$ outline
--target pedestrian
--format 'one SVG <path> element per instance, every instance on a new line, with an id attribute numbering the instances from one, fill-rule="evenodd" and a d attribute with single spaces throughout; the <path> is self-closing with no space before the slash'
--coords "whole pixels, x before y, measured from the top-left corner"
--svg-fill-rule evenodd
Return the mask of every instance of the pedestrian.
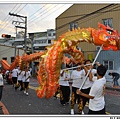
<path id="1" fill-rule="evenodd" d="M 4 85 L 2 72 L 0 69 L 0 102 L 2 98 L 3 87 Z M 0 109 L 2 109 L 2 106 L 0 106 Z"/>
<path id="2" fill-rule="evenodd" d="M 9 75 L 9 70 L 6 70 L 5 76 L 6 80 L 6 82 L 10 83 L 9 82 L 9 77 L 8 79 Z"/>
<path id="3" fill-rule="evenodd" d="M 77 102 L 78 106 L 78 110 L 80 114 L 81 110 L 80 107 L 79 107 L 81 103 L 80 102 L 80 95 L 76 94 L 76 90 L 81 87 L 80 86 L 82 83 L 82 68 L 85 69 L 85 70 L 87 74 L 87 69 L 82 65 L 81 64 L 77 64 L 77 69 L 72 71 L 71 76 L 72 81 L 73 79 L 72 87 L 71 102 L 71 113 L 73 116 L 74 112 L 74 107 Z"/>
<path id="4" fill-rule="evenodd" d="M 5 79 L 5 75 L 6 71 L 4 68 L 2 71 L 3 79 Z"/>
<path id="5" fill-rule="evenodd" d="M 109 75 L 112 76 L 113 80 L 113 87 L 118 88 L 119 86 L 118 80 L 120 77 L 119 73 L 115 72 L 109 72 Z"/>
<path id="6" fill-rule="evenodd" d="M 91 59 L 90 61 L 89 59 L 85 61 L 84 64 L 85 66 L 86 64 L 85 68 L 89 71 L 88 72 L 92 71 L 91 72 L 92 75 L 90 79 L 89 75 L 86 79 L 86 80 L 83 85 L 81 89 L 81 93 L 82 92 L 86 94 L 89 94 L 91 87 L 94 81 L 93 82 L 93 77 L 97 72 L 97 71 L 95 68 L 94 70 L 92 64 Z M 89 98 L 87 98 L 83 96 L 81 96 L 80 99 L 81 101 L 79 105 L 79 108 L 81 112 L 81 114 L 84 114 L 83 110 L 87 102 L 89 103 Z M 83 68 L 82 73 L 82 82 L 83 82 L 86 76 L 86 72 Z M 96 63 L 97 65 L 97 62 Z"/>
<path id="7" fill-rule="evenodd" d="M 25 69 L 23 82 L 25 90 L 24 93 L 25 94 L 28 96 L 29 95 L 28 92 L 30 79 L 31 75 L 29 70 L 27 66 Z"/>
<path id="8" fill-rule="evenodd" d="M 23 77 L 22 73 L 22 69 L 21 71 L 19 67 L 18 68 L 18 78 L 17 76 L 18 83 L 20 87 L 20 91 L 24 90 L 23 89 L 22 77 Z"/>
<path id="9" fill-rule="evenodd" d="M 12 72 L 12 79 L 13 87 L 15 87 L 15 91 L 17 89 L 16 85 L 17 87 L 17 83 L 18 71 L 17 67 L 13 69 Z"/>
<path id="10" fill-rule="evenodd" d="M 59 90 L 60 94 L 60 102 L 63 106 L 67 104 L 69 104 L 70 96 L 70 89 L 69 85 L 70 75 L 70 71 L 68 70 L 61 70 L 60 75 L 59 86 L 60 84 L 60 92 Z M 68 66 L 67 66 L 64 68 L 68 68 Z"/>
<path id="11" fill-rule="evenodd" d="M 12 79 L 12 72 L 11 70 L 8 74 L 8 84 L 13 84 Z"/>
<path id="12" fill-rule="evenodd" d="M 87 98 L 89 98 L 89 109 L 88 114 L 105 114 L 105 102 L 104 97 L 106 82 L 106 78 L 103 76 L 105 75 L 107 70 L 105 66 L 101 65 L 97 67 L 97 80 L 95 80 L 90 90 L 90 93 L 88 94 L 84 93 L 78 89 L 76 93 Z"/>

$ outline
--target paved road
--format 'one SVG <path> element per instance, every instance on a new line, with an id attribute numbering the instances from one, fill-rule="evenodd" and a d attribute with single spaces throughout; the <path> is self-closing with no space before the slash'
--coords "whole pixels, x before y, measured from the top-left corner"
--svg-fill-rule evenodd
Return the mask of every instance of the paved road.
<path id="1" fill-rule="evenodd" d="M 23 92 L 18 90 L 16 92 L 12 86 L 12 85 L 5 84 L 5 88 L 3 92 L 3 95 L 2 102 L 7 109 L 10 115 L 70 115 L 70 105 L 62 106 L 59 101 L 59 97 L 58 99 L 56 99 L 53 97 L 49 99 L 41 98 L 43 99 L 38 98 L 34 89 L 38 86 L 38 83 L 36 79 L 32 79 L 30 83 L 29 96 L 26 96 Z M 115 90 L 109 90 L 107 89 L 105 96 L 106 104 L 106 108 L 107 114 L 120 114 L 120 94 L 119 94 L 120 92 Z M 75 105 L 75 115 L 78 115 L 77 105 Z M 88 109 L 87 105 L 84 110 L 85 114 L 87 114 L 88 110 Z"/>

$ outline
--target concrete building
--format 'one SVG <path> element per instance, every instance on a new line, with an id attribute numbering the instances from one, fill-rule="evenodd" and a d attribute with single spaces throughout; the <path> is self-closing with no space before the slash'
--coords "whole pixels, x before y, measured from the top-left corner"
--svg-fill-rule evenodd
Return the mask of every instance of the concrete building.
<path id="1" fill-rule="evenodd" d="M 53 42 L 51 41 L 56 39 L 56 33 L 54 29 L 48 29 L 47 31 L 43 32 L 28 33 L 29 37 L 32 41 L 31 43 L 33 44 L 33 52 L 38 51 L 44 51 L 45 47 L 48 46 L 50 46 Z M 31 47 L 32 49 L 32 46 Z"/>
<path id="2" fill-rule="evenodd" d="M 44 50 L 46 46 L 50 46 L 53 43 L 52 40 L 55 40 L 56 36 L 55 30 L 53 29 L 48 29 L 48 30 L 44 32 L 28 33 L 29 37 L 28 39 L 27 37 L 27 53 L 33 53 L 39 51 L 44 51 Z M 22 56 L 22 55 L 24 52 L 25 45 L 24 38 L 14 39 L 7 39 L 5 38 L 0 40 L 0 60 L 5 59 L 7 60 L 10 65 L 16 55 Z M 36 71 L 36 67 L 39 62 L 39 60 L 35 60 L 37 61 L 33 62 L 33 72 L 35 72 Z"/>
<path id="3" fill-rule="evenodd" d="M 98 28 L 98 22 L 99 22 L 105 25 L 109 25 L 112 28 L 118 30 L 119 34 L 120 32 L 120 23 L 119 25 L 120 18 L 119 16 L 120 12 L 119 7 L 120 9 L 120 4 L 102 4 L 98 3 L 100 4 L 74 4 L 64 12 L 56 18 L 56 32 L 57 38 L 64 33 L 68 31 L 68 29 L 72 30 L 72 28 L 78 28 L 78 27 L 82 28 L 86 28 L 90 27 L 94 28 Z M 108 69 L 108 71 L 117 71 L 119 74 L 120 72 L 120 51 L 115 51 L 117 52 L 110 50 L 111 51 L 106 51 L 102 50 L 97 60 L 98 61 L 102 64 L 106 65 Z M 80 43 L 79 46 L 84 54 L 85 58 L 88 59 L 90 58 L 94 59 L 99 48 L 100 48 L 99 46 L 95 46 L 89 43 Z"/>

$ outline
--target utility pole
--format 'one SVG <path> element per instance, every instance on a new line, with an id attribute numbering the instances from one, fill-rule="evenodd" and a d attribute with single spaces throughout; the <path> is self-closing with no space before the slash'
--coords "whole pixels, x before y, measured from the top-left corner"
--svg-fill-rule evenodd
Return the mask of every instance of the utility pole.
<path id="1" fill-rule="evenodd" d="M 18 23 L 20 25 L 22 22 L 24 25 L 24 27 L 21 26 L 16 25 L 18 26 L 14 26 L 16 27 L 16 31 L 17 33 L 17 28 L 20 28 L 25 29 L 24 38 L 25 50 L 24 50 L 26 54 L 27 48 L 27 17 L 25 16 L 23 16 L 12 13 L 9 12 L 9 15 L 14 16 L 21 18 L 21 19 L 23 22 L 18 21 L 14 21 L 11 23 L 16 23 L 17 24 Z M 24 18 L 24 19 L 23 20 L 23 18 Z"/>
<path id="2" fill-rule="evenodd" d="M 31 40 L 31 52 L 34 53 L 33 45 L 34 43 L 34 33 L 30 33 L 29 35 Z M 34 73 L 34 62 L 32 60 L 32 76 Z"/>

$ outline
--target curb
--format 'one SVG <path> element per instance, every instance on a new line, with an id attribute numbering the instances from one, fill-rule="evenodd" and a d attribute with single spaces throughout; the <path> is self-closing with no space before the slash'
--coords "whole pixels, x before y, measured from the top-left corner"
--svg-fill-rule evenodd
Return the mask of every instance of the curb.
<path id="1" fill-rule="evenodd" d="M 113 90 L 120 91 L 120 88 L 118 88 L 106 87 L 106 89 L 111 90 Z"/>
<path id="2" fill-rule="evenodd" d="M 0 101 L 0 106 L 2 106 L 2 110 L 1 110 L 4 115 L 9 115 L 9 113 L 7 109 L 4 104 Z"/>

